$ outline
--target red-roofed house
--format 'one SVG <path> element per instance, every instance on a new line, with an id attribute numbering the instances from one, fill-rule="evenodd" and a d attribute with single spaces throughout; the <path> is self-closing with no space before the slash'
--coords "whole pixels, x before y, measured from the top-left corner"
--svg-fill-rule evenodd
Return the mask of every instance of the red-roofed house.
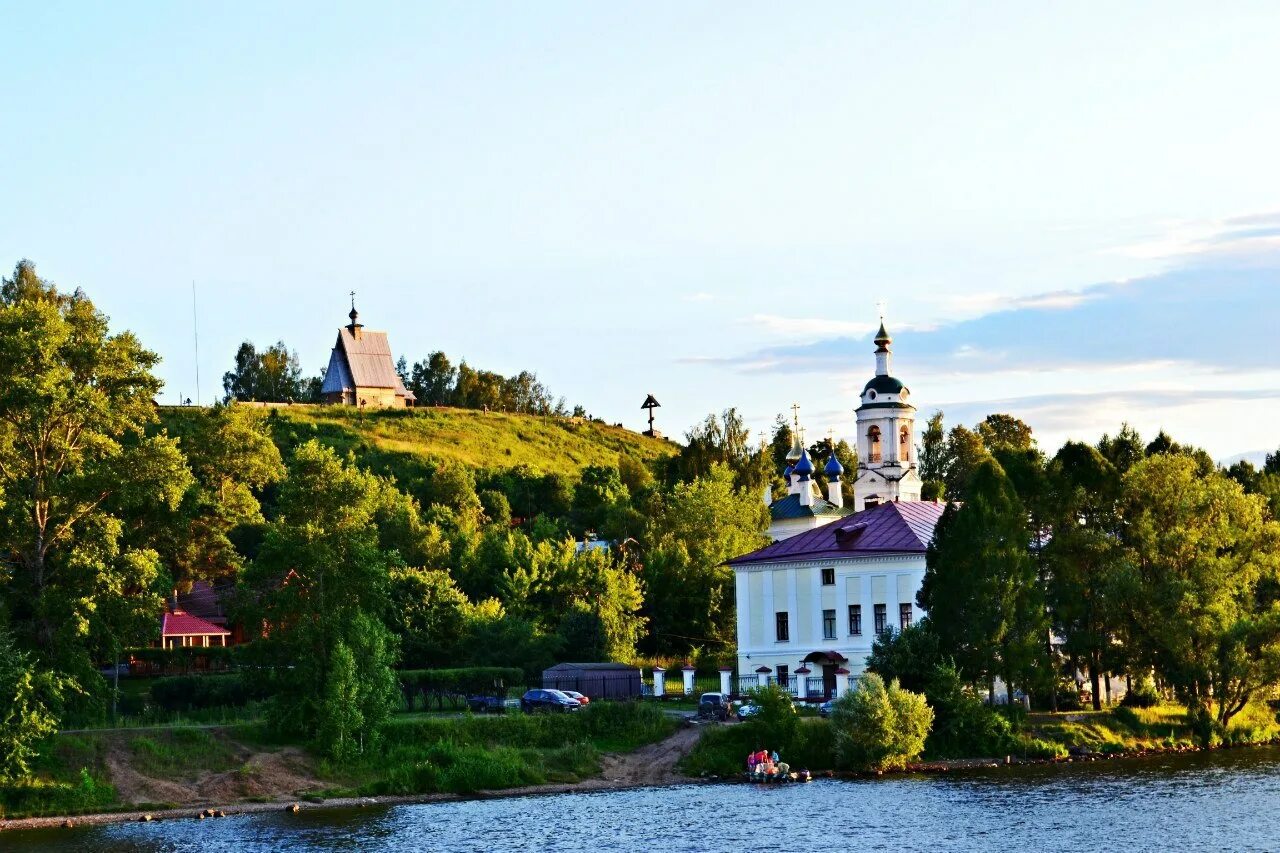
<path id="1" fill-rule="evenodd" d="M 182 610 L 179 610 L 163 614 L 161 626 L 161 644 L 164 648 L 226 646 L 231 635 L 231 631 Z"/>

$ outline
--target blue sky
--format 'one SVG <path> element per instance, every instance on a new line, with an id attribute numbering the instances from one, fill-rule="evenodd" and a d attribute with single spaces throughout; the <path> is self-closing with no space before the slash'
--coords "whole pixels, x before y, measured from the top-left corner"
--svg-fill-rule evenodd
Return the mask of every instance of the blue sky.
<path id="1" fill-rule="evenodd" d="M 921 406 L 968 423 L 996 409 L 1027 418 L 1050 449 L 1067 437 L 1093 439 L 1127 419 L 1148 434 L 1162 427 L 1221 456 L 1280 445 L 1280 377 L 1273 325 L 1280 303 L 1280 112 L 1274 109 L 1274 82 L 1280 78 L 1280 11 L 1272 4 L 804 4 L 491 4 L 0 4 L 7 46 L 0 58 L 0 98 L 7 120 L 0 142 L 0 266 L 27 256 L 58 283 L 83 286 L 120 326 L 133 329 L 162 356 L 167 399 L 194 395 L 190 282 L 199 288 L 201 390 L 210 401 L 239 341 L 287 341 L 311 373 L 323 366 L 354 289 L 364 320 L 412 360 L 436 349 L 504 373 L 533 368 L 549 386 L 607 419 L 641 426 L 644 394 L 660 398 L 659 426 L 676 435 L 707 412 L 737 405 L 758 428 L 797 401 L 810 433 L 851 432 L 856 396 L 872 365 L 868 336 L 881 300 L 897 340 L 897 367 Z"/>

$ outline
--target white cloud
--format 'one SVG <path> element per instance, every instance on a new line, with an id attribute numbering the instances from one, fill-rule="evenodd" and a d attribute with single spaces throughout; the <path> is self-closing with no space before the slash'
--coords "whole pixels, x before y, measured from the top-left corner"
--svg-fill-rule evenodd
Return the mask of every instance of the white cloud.
<path id="1" fill-rule="evenodd" d="M 1205 258 L 1245 260 L 1272 257 L 1280 248 L 1280 212 L 1269 211 L 1220 219 L 1204 220 L 1181 220 L 1165 224 L 1161 232 L 1150 239 L 1113 248 L 1107 253 L 1146 260 Z"/>
<path id="2" fill-rule="evenodd" d="M 971 318 L 1007 311 L 1024 310 L 1067 310 L 1097 298 L 1098 294 L 1082 291 L 1063 290 L 1022 296 L 1014 296 L 991 292 L 944 296 L 938 300 L 950 315 Z"/>
<path id="3" fill-rule="evenodd" d="M 715 301 L 715 296 L 707 292 L 695 292 L 695 293 L 683 295 L 680 301 L 691 303 L 707 303 Z"/>
<path id="4" fill-rule="evenodd" d="M 744 318 L 741 322 L 758 328 L 774 336 L 790 338 L 806 338 L 839 335 L 861 337 L 871 334 L 877 330 L 877 325 L 863 322 L 835 320 L 824 318 L 796 318 L 762 314 L 757 314 L 748 318 Z"/>

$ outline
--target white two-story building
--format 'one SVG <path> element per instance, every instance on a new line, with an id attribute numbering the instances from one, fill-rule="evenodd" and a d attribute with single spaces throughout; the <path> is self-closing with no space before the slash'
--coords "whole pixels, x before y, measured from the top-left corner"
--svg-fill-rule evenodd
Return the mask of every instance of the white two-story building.
<path id="1" fill-rule="evenodd" d="M 731 560 L 736 582 L 738 657 L 739 678 L 760 676 L 794 688 L 798 694 L 831 696 L 863 671 L 875 636 L 888 629 L 901 630 L 922 616 L 915 600 L 925 572 L 925 552 L 945 505 L 936 502 L 902 501 L 882 504 Z"/>

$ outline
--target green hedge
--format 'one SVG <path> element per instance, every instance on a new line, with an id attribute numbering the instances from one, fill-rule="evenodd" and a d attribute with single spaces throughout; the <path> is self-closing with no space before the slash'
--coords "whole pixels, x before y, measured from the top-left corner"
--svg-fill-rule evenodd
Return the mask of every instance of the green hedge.
<path id="1" fill-rule="evenodd" d="M 439 709 L 446 705 L 459 706 L 467 696 L 479 695 L 505 697 L 509 689 L 524 684 L 524 674 L 521 669 L 509 667 L 470 667 L 450 669 L 401 670 L 397 674 L 407 704 L 410 710 L 414 709 L 417 696 L 421 696 L 425 707 L 434 701 Z"/>
<path id="2" fill-rule="evenodd" d="M 151 702 L 156 706 L 169 711 L 189 711 L 201 709 L 223 707 L 242 707 L 250 702 L 266 698 L 265 692 L 260 684 L 256 685 L 237 674 L 221 674 L 217 675 L 190 675 L 157 678 L 150 685 Z"/>

